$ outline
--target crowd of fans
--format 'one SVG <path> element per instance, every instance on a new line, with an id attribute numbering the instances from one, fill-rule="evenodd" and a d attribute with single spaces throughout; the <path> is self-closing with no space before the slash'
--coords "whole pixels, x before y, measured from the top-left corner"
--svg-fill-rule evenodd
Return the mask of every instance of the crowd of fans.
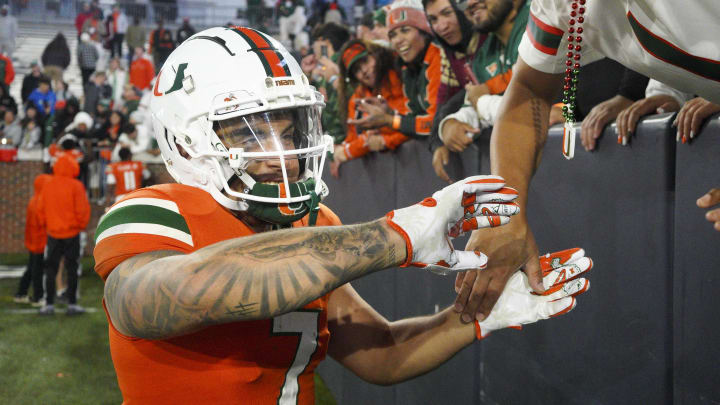
<path id="1" fill-rule="evenodd" d="M 518 48 L 529 17 L 529 0 L 468 1 L 463 11 L 454 0 L 398 0 L 367 11 L 361 2 L 352 11 L 356 26 L 348 25 L 348 13 L 335 1 L 315 0 L 307 11 L 305 2 L 298 0 L 279 0 L 273 13 L 277 19 L 280 40 L 300 62 L 304 73 L 325 97 L 327 105 L 322 116 L 323 129 L 335 140 L 330 171 L 339 178 L 341 164 L 368 154 L 394 150 L 411 138 L 426 142 L 432 153 L 432 164 L 439 178 L 451 181 L 444 168 L 455 153 L 463 152 L 483 129 L 492 127 L 518 55 Z M 59 156 L 71 155 L 78 163 L 79 177 L 91 201 L 108 204 L 115 198 L 106 192 L 108 188 L 122 187 L 120 194 L 141 186 L 149 177 L 146 169 L 132 160 L 160 161 L 148 109 L 154 77 L 171 52 L 196 31 L 186 17 L 176 31 L 166 28 L 161 20 L 149 31 L 137 17 L 129 18 L 118 5 L 105 15 L 96 0 L 83 6 L 75 21 L 78 43 L 76 55 L 72 55 L 66 38 L 60 33 L 49 43 L 22 82 L 21 99 L 16 101 L 7 91 L 15 76 L 12 61 L 17 25 L 4 7 L 0 13 L 0 118 L 0 136 L 4 147 L 43 151 L 49 174 Z M 617 143 L 628 144 L 639 120 L 645 115 L 680 111 L 675 122 L 678 142 L 689 143 L 698 133 L 703 120 L 720 110 L 720 106 L 648 79 L 611 60 L 604 59 L 583 67 L 576 83 L 577 104 L 576 119 L 582 122 L 581 145 L 593 151 L 607 124 L 617 120 Z M 73 56 L 81 71 L 83 94 L 74 94 L 68 89 L 66 72 Z M 265 30 L 266 13 L 257 11 L 257 2 L 248 2 L 248 21 Z M 549 124 L 563 123 L 563 104 L 554 105 Z M 118 172 L 119 168 L 132 168 L 129 176 Z M 23 280 L 25 293 L 30 282 Z M 558 102 L 563 99 L 558 88 Z"/>

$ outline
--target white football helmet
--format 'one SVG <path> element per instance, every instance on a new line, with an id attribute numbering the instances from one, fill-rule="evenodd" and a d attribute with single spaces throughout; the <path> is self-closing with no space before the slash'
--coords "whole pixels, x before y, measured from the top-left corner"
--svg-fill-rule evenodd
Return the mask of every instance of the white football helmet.
<path id="1" fill-rule="evenodd" d="M 216 27 L 198 33 L 189 38 L 170 54 L 157 76 L 150 104 L 155 135 L 168 171 L 178 183 L 198 187 L 210 193 L 218 203 L 231 210 L 247 211 L 269 222 L 287 224 L 317 209 L 317 203 L 329 193 L 321 177 L 325 156 L 332 146 L 332 138 L 323 134 L 320 124 L 320 113 L 324 106 L 323 97 L 309 82 L 296 61 L 278 41 L 254 29 L 243 27 Z M 284 178 L 275 180 L 254 179 L 247 171 L 249 165 L 261 160 L 272 160 L 280 166 Z M 287 165 L 293 159 L 298 159 L 299 165 Z M 290 166 L 294 167 L 295 173 L 288 173 Z"/>

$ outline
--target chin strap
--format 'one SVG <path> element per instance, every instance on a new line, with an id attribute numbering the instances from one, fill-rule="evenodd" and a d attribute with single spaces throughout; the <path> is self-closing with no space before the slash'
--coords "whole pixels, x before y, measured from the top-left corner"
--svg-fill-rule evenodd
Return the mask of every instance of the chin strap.
<path id="1" fill-rule="evenodd" d="M 319 204 L 320 198 L 317 194 L 314 189 L 309 193 L 310 199 L 305 202 L 309 209 L 309 213 L 308 226 L 315 226 L 317 218 L 318 213 L 320 209 Z"/>

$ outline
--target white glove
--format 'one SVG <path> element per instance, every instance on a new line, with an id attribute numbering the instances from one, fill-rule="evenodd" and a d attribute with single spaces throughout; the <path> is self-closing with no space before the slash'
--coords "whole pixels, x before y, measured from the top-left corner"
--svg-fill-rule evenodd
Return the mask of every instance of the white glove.
<path id="1" fill-rule="evenodd" d="M 574 248 L 540 256 L 540 262 L 543 273 L 543 283 L 546 290 L 542 295 L 538 295 L 531 290 L 526 274 L 518 270 L 509 280 L 488 318 L 480 322 L 475 322 L 477 337 L 481 340 L 494 330 L 506 328 L 520 329 L 522 324 L 533 323 L 541 319 L 546 319 L 567 313 L 575 307 L 576 303 L 575 296 L 583 293 L 589 289 L 591 283 L 586 279 L 576 277 L 592 268 L 592 259 L 585 257 L 584 249 Z"/>
<path id="2" fill-rule="evenodd" d="M 457 182 L 434 193 L 432 197 L 410 207 L 391 211 L 386 216 L 388 224 L 402 235 L 406 241 L 407 261 L 400 267 L 416 266 L 441 274 L 458 271 L 472 270 L 485 268 L 487 264 L 487 256 L 480 252 L 456 251 L 450 240 L 466 232 L 481 228 L 500 226 L 509 222 L 510 216 L 519 213 L 519 206 L 512 202 L 518 195 L 516 190 L 505 186 L 504 178 L 496 176 L 473 176 Z"/>

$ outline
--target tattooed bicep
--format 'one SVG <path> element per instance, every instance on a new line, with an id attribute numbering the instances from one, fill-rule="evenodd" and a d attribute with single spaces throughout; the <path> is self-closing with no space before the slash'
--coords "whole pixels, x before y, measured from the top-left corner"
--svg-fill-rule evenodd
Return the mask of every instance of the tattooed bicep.
<path id="1" fill-rule="evenodd" d="M 121 283 L 137 271 L 146 265 L 156 260 L 171 256 L 182 255 L 182 253 L 175 251 L 166 250 L 162 251 L 155 251 L 139 254 L 127 259 L 119 264 L 111 272 L 106 280 L 105 287 L 105 294 L 107 299 L 108 294 L 115 292 Z"/>

